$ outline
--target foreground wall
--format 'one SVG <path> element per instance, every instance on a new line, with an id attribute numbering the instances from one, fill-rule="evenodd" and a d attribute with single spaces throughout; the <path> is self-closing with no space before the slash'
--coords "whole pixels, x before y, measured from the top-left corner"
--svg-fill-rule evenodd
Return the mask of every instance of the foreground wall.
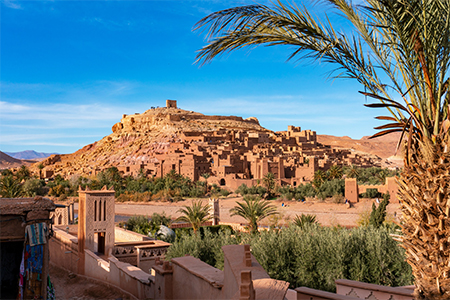
<path id="1" fill-rule="evenodd" d="M 103 258 L 98 256 L 90 250 L 85 249 L 84 256 L 84 275 L 118 287 L 139 299 L 154 298 L 154 277 L 138 268 L 126 263 L 118 261 L 114 256 L 104 257 Z M 76 274 L 80 274 L 77 263 L 80 258 L 78 251 L 78 239 L 66 232 L 54 227 L 54 236 L 50 241 L 49 245 L 50 255 L 50 263 L 56 265 Z"/>

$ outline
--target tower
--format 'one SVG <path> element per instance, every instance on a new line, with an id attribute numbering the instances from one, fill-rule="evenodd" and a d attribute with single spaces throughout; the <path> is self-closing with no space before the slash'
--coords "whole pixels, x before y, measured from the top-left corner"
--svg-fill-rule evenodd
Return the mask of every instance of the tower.
<path id="1" fill-rule="evenodd" d="M 98 254 L 100 256 L 104 255 L 109 256 L 112 252 L 114 246 L 115 236 L 114 220 L 115 216 L 115 193 L 114 189 L 108 190 L 105 185 L 101 190 L 91 191 L 87 186 L 85 191 L 80 187 L 78 191 L 79 195 L 78 222 L 78 236 L 79 270 L 80 274 L 84 274 L 84 250 L 86 249 Z"/>
<path id="2" fill-rule="evenodd" d="M 218 199 L 211 199 L 210 197 L 209 202 L 209 215 L 213 217 L 212 220 L 212 225 L 219 225 L 219 216 L 220 212 L 219 201 Z"/>

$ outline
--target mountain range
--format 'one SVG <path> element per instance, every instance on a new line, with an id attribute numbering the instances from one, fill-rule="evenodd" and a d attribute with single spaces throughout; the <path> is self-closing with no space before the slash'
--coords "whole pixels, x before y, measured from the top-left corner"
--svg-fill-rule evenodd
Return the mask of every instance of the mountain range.
<path id="1" fill-rule="evenodd" d="M 24 150 L 26 151 L 16 152 L 3 152 L 6 154 L 16 159 L 25 160 L 41 160 L 46 158 L 54 154 L 59 154 L 57 153 L 49 153 L 37 152 L 33 150 Z"/>

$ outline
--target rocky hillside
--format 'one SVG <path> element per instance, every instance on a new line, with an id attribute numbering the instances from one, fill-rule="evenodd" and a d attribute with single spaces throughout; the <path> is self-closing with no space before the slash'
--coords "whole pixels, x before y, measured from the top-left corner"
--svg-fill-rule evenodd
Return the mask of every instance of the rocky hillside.
<path id="1" fill-rule="evenodd" d="M 100 140 L 84 147 L 73 154 L 59 155 L 53 155 L 41 162 L 57 173 L 67 176 L 74 174 L 94 174 L 96 170 L 100 170 L 112 166 L 139 164 L 141 162 L 151 161 L 156 154 L 167 153 L 171 143 L 179 143 L 192 132 L 215 132 L 221 130 L 250 133 L 254 132 L 267 133 L 272 136 L 276 133 L 260 126 L 256 118 L 245 119 L 233 116 L 210 116 L 195 112 L 169 107 L 153 108 L 141 114 L 124 115 L 121 120 L 112 127 L 112 133 Z M 394 154 L 396 142 L 383 139 L 371 140 L 364 139 L 360 140 L 354 140 L 345 137 L 341 138 L 321 135 L 317 138 L 318 143 L 329 146 L 333 148 L 350 149 L 354 152 L 367 157 L 379 165 L 394 167 L 402 163 L 390 157 Z M 226 147 L 226 141 L 220 142 Z M 393 161 L 386 161 L 387 157 Z"/>
<path id="2" fill-rule="evenodd" d="M 87 145 L 73 154 L 59 155 L 53 155 L 41 162 L 46 166 L 52 165 L 52 169 L 56 172 L 61 172 L 65 175 L 76 174 L 88 174 L 95 170 L 113 166 L 132 164 L 151 159 L 155 153 L 163 153 L 168 147 L 170 143 L 180 142 L 181 133 L 198 132 L 213 132 L 221 129 L 252 132 L 272 132 L 260 126 L 256 118 L 245 119 L 234 116 L 210 116 L 175 108 L 153 108 L 141 114 L 123 115 L 122 119 L 112 127 L 112 134 L 92 144 Z"/>

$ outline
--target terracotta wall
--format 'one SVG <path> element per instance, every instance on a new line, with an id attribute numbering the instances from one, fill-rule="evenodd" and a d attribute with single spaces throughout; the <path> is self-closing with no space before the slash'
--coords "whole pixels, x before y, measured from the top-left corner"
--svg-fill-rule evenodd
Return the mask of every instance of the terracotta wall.
<path id="1" fill-rule="evenodd" d="M 132 231 L 123 229 L 124 228 L 115 227 L 115 239 L 117 240 L 130 241 L 145 241 L 150 240 L 152 239 L 147 236 L 143 235 Z"/>
<path id="2" fill-rule="evenodd" d="M 91 251 L 85 249 L 84 257 L 85 263 L 85 276 L 99 280 L 116 286 L 140 299 L 154 298 L 154 277 L 138 268 L 126 263 L 120 262 L 114 256 L 109 256 L 107 260 L 100 258 Z M 77 238 L 59 229 L 55 228 L 55 235 L 49 240 L 50 260 L 51 263 L 68 270 L 76 274 L 79 274 L 77 266 L 78 259 L 77 244 Z"/>

